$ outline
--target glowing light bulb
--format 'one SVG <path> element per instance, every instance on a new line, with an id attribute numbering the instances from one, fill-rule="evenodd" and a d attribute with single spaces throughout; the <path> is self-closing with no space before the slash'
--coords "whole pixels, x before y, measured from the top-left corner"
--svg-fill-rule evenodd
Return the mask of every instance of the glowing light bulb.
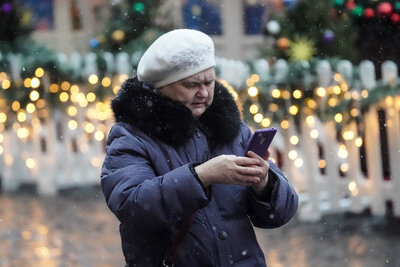
<path id="1" fill-rule="evenodd" d="M 35 78 L 32 79 L 30 83 L 31 87 L 34 88 L 38 88 L 40 85 L 40 81 L 39 79 L 35 77 Z"/>
<path id="2" fill-rule="evenodd" d="M 99 131 L 96 131 L 94 136 L 97 141 L 101 141 L 103 140 L 105 136 L 103 132 Z"/>
<path id="3" fill-rule="evenodd" d="M 75 116 L 77 113 L 77 108 L 73 106 L 69 106 L 67 109 L 67 112 L 69 116 Z"/>
<path id="4" fill-rule="evenodd" d="M 287 120 L 282 120 L 280 124 L 281 128 L 284 129 L 288 129 L 290 125 L 289 121 Z"/>
<path id="5" fill-rule="evenodd" d="M 364 89 L 361 93 L 361 95 L 363 98 L 367 98 L 369 94 L 367 90 Z"/>
<path id="6" fill-rule="evenodd" d="M 24 85 L 26 88 L 30 88 L 31 86 L 31 78 L 26 78 L 24 81 Z"/>
<path id="7" fill-rule="evenodd" d="M 342 137 L 346 140 L 350 140 L 354 139 L 355 135 L 356 134 L 352 131 L 345 131 L 342 136 L 344 136 Z"/>
<path id="8" fill-rule="evenodd" d="M 52 93 L 57 93 L 59 89 L 59 86 L 56 84 L 51 84 L 49 88 L 49 91 Z"/>
<path id="9" fill-rule="evenodd" d="M 7 115 L 5 113 L 1 112 L 0 113 L 0 123 L 4 123 L 7 119 Z"/>
<path id="10" fill-rule="evenodd" d="M 254 97 L 258 95 L 258 89 L 256 87 L 252 86 L 253 87 L 249 87 L 248 90 L 248 94 L 249 96 Z"/>
<path id="11" fill-rule="evenodd" d="M 294 136 L 296 135 L 290 137 L 290 143 L 293 145 L 297 145 L 299 141 L 299 140 L 298 136 Z"/>
<path id="12" fill-rule="evenodd" d="M 69 129 L 73 130 L 77 129 L 78 125 L 77 121 L 75 120 L 69 120 L 68 125 Z"/>
<path id="13" fill-rule="evenodd" d="M 341 88 L 338 86 L 334 86 L 333 88 L 333 92 L 338 95 L 342 92 Z"/>
<path id="14" fill-rule="evenodd" d="M 310 136 L 311 138 L 316 139 L 318 138 L 319 134 L 318 130 L 314 129 L 312 131 L 311 129 Z"/>
<path id="15" fill-rule="evenodd" d="M 289 91 L 285 90 L 282 92 L 282 98 L 286 100 L 290 99 L 290 95 L 291 96 Z"/>
<path id="16" fill-rule="evenodd" d="M 302 167 L 303 165 L 303 160 L 301 158 L 297 158 L 294 162 L 295 166 L 298 168 Z"/>
<path id="17" fill-rule="evenodd" d="M 24 122 L 26 120 L 26 116 L 25 112 L 21 110 L 21 112 L 20 110 L 17 114 L 17 120 L 20 122 Z"/>
<path id="18" fill-rule="evenodd" d="M 254 115 L 254 121 L 258 123 L 260 123 L 263 119 L 264 118 L 262 114 L 260 113 L 258 113 Z"/>
<path id="19" fill-rule="evenodd" d="M 20 108 L 20 103 L 19 102 L 15 100 L 14 102 L 13 100 L 12 106 L 11 106 L 13 111 L 18 111 Z"/>
<path id="20" fill-rule="evenodd" d="M 93 74 L 91 74 L 88 79 L 89 83 L 92 84 L 96 84 L 98 81 L 99 80 L 97 75 Z"/>
<path id="21" fill-rule="evenodd" d="M 272 97 L 277 98 L 281 97 L 281 91 L 278 89 L 273 89 L 271 93 Z"/>
<path id="22" fill-rule="evenodd" d="M 312 99 L 308 99 L 306 102 L 307 106 L 312 109 L 315 109 L 317 107 L 317 103 Z"/>
<path id="23" fill-rule="evenodd" d="M 278 111 L 279 107 L 277 104 L 273 103 L 272 102 L 269 106 L 269 110 L 272 112 L 274 112 Z"/>
<path id="24" fill-rule="evenodd" d="M 297 154 L 298 155 L 296 150 L 291 150 L 290 152 L 289 150 L 288 156 L 291 160 L 295 160 L 297 158 Z"/>
<path id="25" fill-rule="evenodd" d="M 9 89 L 11 85 L 11 82 L 8 80 L 4 80 L 2 83 L 2 88 L 5 90 Z"/>
<path id="26" fill-rule="evenodd" d="M 314 92 L 316 92 L 314 93 L 320 97 L 324 97 L 326 94 L 326 89 L 322 87 L 317 87 Z"/>
<path id="27" fill-rule="evenodd" d="M 88 122 L 87 121 L 84 125 L 84 130 L 88 133 L 93 133 L 95 129 L 93 124 Z"/>
<path id="28" fill-rule="evenodd" d="M 36 69 L 35 72 L 35 76 L 39 78 L 43 76 L 44 75 L 44 71 L 43 68 L 40 67 Z"/>
<path id="29" fill-rule="evenodd" d="M 312 115 L 308 115 L 306 118 L 306 122 L 309 127 L 310 127 L 314 126 L 315 122 L 315 120 L 313 116 Z"/>
<path id="30" fill-rule="evenodd" d="M 86 100 L 89 102 L 94 102 L 96 100 L 96 96 L 93 92 L 89 92 L 86 96 Z"/>
<path id="31" fill-rule="evenodd" d="M 255 82 L 258 82 L 260 79 L 259 75 L 255 74 L 252 74 L 250 78 L 251 79 Z"/>
<path id="32" fill-rule="evenodd" d="M 330 99 L 329 97 L 328 104 L 329 106 L 333 107 L 337 105 L 338 101 L 336 98 L 332 97 Z"/>
<path id="33" fill-rule="evenodd" d="M 320 159 L 318 164 L 319 168 L 321 168 L 322 169 L 326 167 L 326 161 L 322 159 Z"/>
<path id="34" fill-rule="evenodd" d="M 334 120 L 339 123 L 342 122 L 343 118 L 343 115 L 341 113 L 337 113 L 336 115 L 335 113 Z"/>
<path id="35" fill-rule="evenodd" d="M 30 95 L 30 99 L 31 101 L 35 101 L 39 99 L 40 95 L 38 92 L 39 91 L 34 90 L 32 91 L 31 91 Z"/>
<path id="36" fill-rule="evenodd" d="M 36 109 L 35 105 L 33 103 L 29 103 L 26 107 L 26 111 L 29 113 L 33 113 Z"/>
<path id="37" fill-rule="evenodd" d="M 28 129 L 23 127 L 24 128 L 19 128 L 17 131 L 17 136 L 21 139 L 27 138 L 29 135 L 29 131 Z"/>
<path id="38" fill-rule="evenodd" d="M 61 102 L 65 102 L 68 101 L 69 97 L 68 93 L 64 92 L 62 92 L 59 96 L 59 98 Z"/>
<path id="39" fill-rule="evenodd" d="M 361 147 L 363 143 L 363 141 L 361 137 L 357 137 L 355 140 L 355 144 L 357 147 Z"/>
<path id="40" fill-rule="evenodd" d="M 120 89 L 122 87 L 118 86 L 115 86 L 113 89 L 113 93 L 116 95 Z"/>
<path id="41" fill-rule="evenodd" d="M 351 116 L 353 117 L 357 117 L 359 114 L 359 110 L 356 108 L 352 108 L 350 112 Z"/>
<path id="42" fill-rule="evenodd" d="M 289 109 L 290 114 L 295 115 L 298 113 L 299 109 L 296 105 L 292 105 Z"/>
<path id="43" fill-rule="evenodd" d="M 36 163 L 34 159 L 32 158 L 28 158 L 26 161 L 26 166 L 31 169 L 35 167 Z"/>
<path id="44" fill-rule="evenodd" d="M 351 181 L 348 186 L 348 189 L 351 191 L 355 191 L 357 189 L 357 185 L 356 182 L 352 181 Z"/>
<path id="45" fill-rule="evenodd" d="M 62 81 L 61 88 L 63 91 L 68 91 L 69 90 L 71 85 L 70 84 L 69 82 L 65 81 L 63 83 Z"/>
<path id="46" fill-rule="evenodd" d="M 249 109 L 251 114 L 256 114 L 259 110 L 259 109 L 258 105 L 254 104 L 252 104 Z"/>
<path id="47" fill-rule="evenodd" d="M 348 152 L 345 146 L 344 145 L 340 145 L 337 154 L 340 158 L 346 159 L 348 156 Z"/>
<path id="48" fill-rule="evenodd" d="M 73 94 L 78 94 L 80 91 L 79 87 L 76 85 L 72 85 L 70 88 L 70 93 Z"/>
<path id="49" fill-rule="evenodd" d="M 107 77 L 105 77 L 103 78 L 101 83 L 103 87 L 109 87 L 111 84 L 111 79 Z"/>
<path id="50" fill-rule="evenodd" d="M 346 163 L 344 163 L 340 165 L 340 170 L 345 173 L 346 172 L 348 171 L 349 167 L 350 166 Z"/>
<path id="51" fill-rule="evenodd" d="M 271 120 L 269 118 L 265 118 L 261 121 L 261 125 L 264 127 L 269 127 L 271 124 Z"/>
<path id="52" fill-rule="evenodd" d="M 297 89 L 293 91 L 293 97 L 296 99 L 300 99 L 302 97 L 302 93 L 301 90 Z"/>

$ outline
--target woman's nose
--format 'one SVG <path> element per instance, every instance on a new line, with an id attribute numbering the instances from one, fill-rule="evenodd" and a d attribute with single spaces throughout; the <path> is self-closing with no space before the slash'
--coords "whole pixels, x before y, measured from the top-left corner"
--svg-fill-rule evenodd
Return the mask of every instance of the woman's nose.
<path id="1" fill-rule="evenodd" d="M 209 92 L 208 91 L 206 86 L 205 85 L 201 85 L 198 87 L 200 87 L 197 93 L 198 96 L 202 98 L 204 98 L 208 97 Z"/>

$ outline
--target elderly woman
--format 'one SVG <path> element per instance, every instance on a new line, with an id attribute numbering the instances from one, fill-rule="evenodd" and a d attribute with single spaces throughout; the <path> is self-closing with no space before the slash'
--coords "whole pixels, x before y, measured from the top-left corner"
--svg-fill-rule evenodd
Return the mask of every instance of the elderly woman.
<path id="1" fill-rule="evenodd" d="M 215 80 L 215 69 L 214 46 L 210 37 L 200 31 L 180 29 L 165 33 L 151 45 L 140 60 L 136 77 L 126 81 L 112 103 L 116 123 L 112 128 L 108 138 L 106 155 L 101 174 L 101 184 L 108 206 L 119 220 L 123 251 L 127 266 L 209 266 L 266 266 L 264 255 L 258 244 L 252 225 L 263 228 L 273 228 L 281 226 L 290 220 L 296 211 L 298 203 L 297 195 L 282 173 L 273 163 L 268 161 L 269 153 L 263 159 L 251 151 L 245 157 L 245 149 L 252 134 L 248 127 L 241 121 L 239 111 L 230 93 Z"/>

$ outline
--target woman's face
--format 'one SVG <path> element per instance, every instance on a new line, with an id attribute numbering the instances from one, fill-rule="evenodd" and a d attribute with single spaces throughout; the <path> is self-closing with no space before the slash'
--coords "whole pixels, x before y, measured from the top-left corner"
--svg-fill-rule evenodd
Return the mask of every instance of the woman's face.
<path id="1" fill-rule="evenodd" d="M 215 74 L 214 67 L 213 67 L 193 75 L 186 78 L 162 87 L 159 89 L 162 94 L 172 99 L 182 103 L 191 110 L 194 117 L 196 118 L 200 117 L 211 104 L 213 100 L 215 83 Z"/>

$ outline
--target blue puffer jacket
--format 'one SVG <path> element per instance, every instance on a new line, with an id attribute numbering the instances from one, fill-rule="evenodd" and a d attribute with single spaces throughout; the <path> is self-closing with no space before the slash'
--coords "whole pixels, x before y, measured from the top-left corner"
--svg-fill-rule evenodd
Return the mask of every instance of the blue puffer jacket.
<path id="1" fill-rule="evenodd" d="M 108 138 L 106 155 L 101 174 L 101 184 L 108 206 L 120 221 L 120 232 L 122 240 L 122 247 L 127 266 L 160 266 L 164 255 L 185 219 L 195 212 L 195 218 L 185 239 L 180 247 L 175 266 L 266 266 L 263 253 L 257 242 L 252 225 L 263 228 L 276 228 L 288 222 L 297 209 L 297 194 L 276 166 L 271 163 L 269 172 L 271 182 L 263 199 L 257 199 L 250 189 L 244 186 L 213 184 L 210 191 L 204 190 L 190 170 L 190 164 L 204 162 L 213 157 L 223 154 L 244 155 L 244 150 L 251 135 L 249 128 L 241 121 L 238 109 L 230 93 L 217 82 L 213 104 L 197 121 L 193 117 L 189 109 L 177 102 L 162 96 L 147 85 L 139 82 L 135 79 L 129 79 L 123 85 L 120 91 L 113 101 L 112 106 L 117 123 L 112 128 Z"/>

